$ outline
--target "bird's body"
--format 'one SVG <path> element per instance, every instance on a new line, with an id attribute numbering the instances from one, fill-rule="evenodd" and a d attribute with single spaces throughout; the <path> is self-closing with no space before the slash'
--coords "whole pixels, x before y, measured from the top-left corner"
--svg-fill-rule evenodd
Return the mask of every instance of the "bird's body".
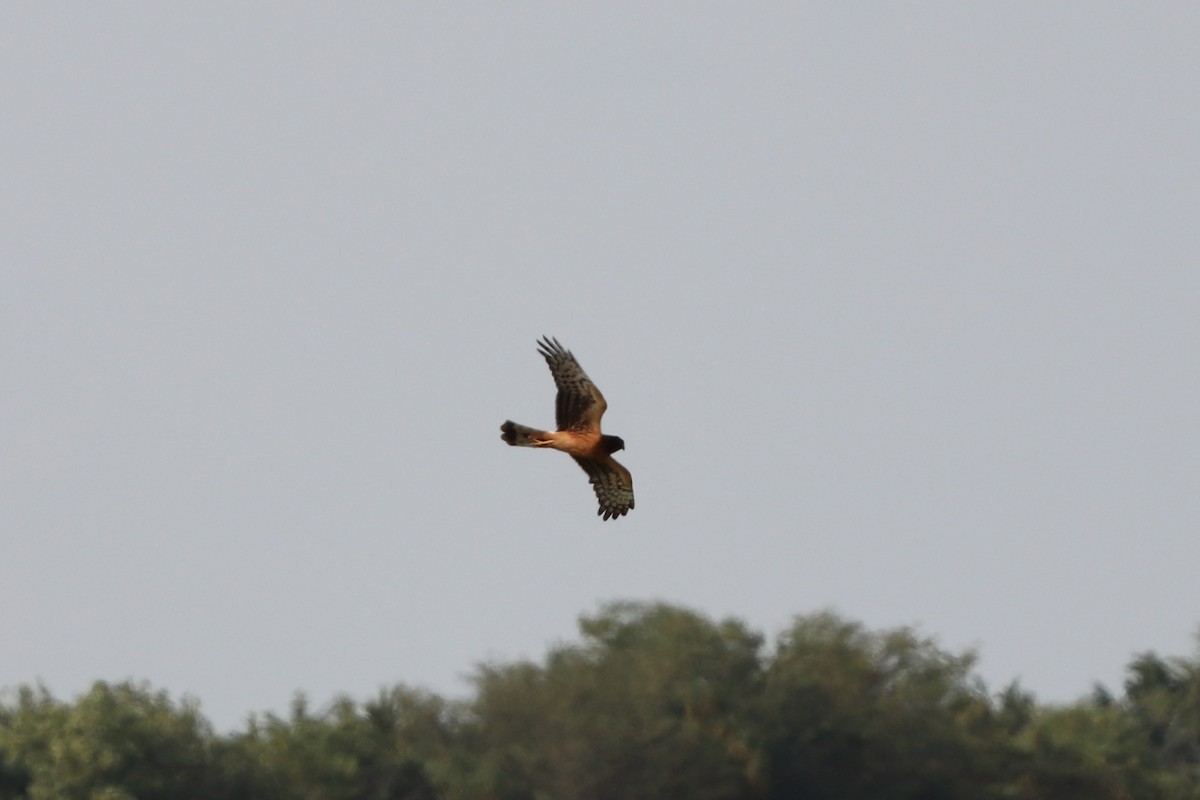
<path id="1" fill-rule="evenodd" d="M 634 508 L 632 478 L 628 470 L 613 459 L 611 454 L 623 448 L 625 443 L 618 437 L 601 433 L 600 420 L 608 406 L 604 398 L 582 369 L 573 355 L 562 347 L 556 339 L 545 337 L 539 343 L 539 351 L 547 360 L 558 390 L 556 398 L 556 431 L 545 431 L 507 421 L 501 427 L 503 441 L 513 446 L 546 447 L 568 453 L 588 474 L 599 501 L 598 512 L 605 520 L 623 515 Z"/>

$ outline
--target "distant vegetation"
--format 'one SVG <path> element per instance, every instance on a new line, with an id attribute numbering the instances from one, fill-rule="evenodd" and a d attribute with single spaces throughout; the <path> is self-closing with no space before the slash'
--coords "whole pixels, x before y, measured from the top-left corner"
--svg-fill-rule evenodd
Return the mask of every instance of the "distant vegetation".
<path id="1" fill-rule="evenodd" d="M 98 683 L 73 702 L 60 701 L 39 687 L 6 691 L 0 704 L 0 800 L 432 800 L 436 798 L 506 800 L 760 800 L 916 800 L 1200 798 L 1200 661 L 1143 655 L 1131 662 L 1121 698 L 1096 690 L 1090 698 L 1068 706 L 1042 706 L 1015 685 L 991 694 L 973 672 L 973 655 L 947 653 L 907 629 L 873 632 L 829 613 L 800 617 L 769 651 L 761 635 L 733 620 L 717 622 L 676 606 L 621 603 L 581 620 L 581 641 L 552 650 L 541 663 L 495 664 L 478 670 L 473 697 L 457 703 L 399 685 L 365 702 L 339 698 L 319 712 L 297 697 L 288 715 L 253 718 L 244 731 L 217 736 L 196 708 L 142 685 Z"/>

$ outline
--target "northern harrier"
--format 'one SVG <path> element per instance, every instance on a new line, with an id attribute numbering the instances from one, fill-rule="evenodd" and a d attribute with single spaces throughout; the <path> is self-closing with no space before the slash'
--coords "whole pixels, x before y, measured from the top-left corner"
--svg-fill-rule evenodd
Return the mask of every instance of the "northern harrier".
<path id="1" fill-rule="evenodd" d="M 571 352 L 564 349 L 556 339 L 544 337 L 538 344 L 539 352 L 548 363 L 558 391 L 556 399 L 556 431 L 544 431 L 507 421 L 501 427 L 503 441 L 514 446 L 547 447 L 568 453 L 587 473 L 599 502 L 598 514 L 606 520 L 624 515 L 635 507 L 631 473 L 612 458 L 611 454 L 624 448 L 624 442 L 620 437 L 601 434 L 600 421 L 607 407 L 605 399 L 583 370 Z"/>

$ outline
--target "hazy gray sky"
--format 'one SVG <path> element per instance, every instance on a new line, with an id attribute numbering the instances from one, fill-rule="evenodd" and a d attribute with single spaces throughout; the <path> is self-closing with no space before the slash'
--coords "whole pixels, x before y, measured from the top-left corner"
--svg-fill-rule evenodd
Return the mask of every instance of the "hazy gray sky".
<path id="1" fill-rule="evenodd" d="M 540 656 L 605 599 L 662 599 L 777 633 L 794 615 L 830 607 L 873 628 L 911 624 L 952 650 L 976 646 L 993 690 L 1016 678 L 1044 700 L 1074 700 L 1099 680 L 1116 690 L 1135 651 L 1189 654 L 1200 617 L 1200 59 L 1200 6 L 1194 3 L 464 4 L 129 3 L 6 3 L 0 10 L 0 594 L 3 686 L 39 680 L 66 698 L 98 679 L 136 678 L 198 699 L 221 728 L 306 691 L 318 702 L 400 681 L 455 695 L 477 661 Z M 605 430 L 625 437 L 638 506 L 626 519 L 602 523 L 583 472 L 562 455 L 504 447 L 499 423 L 551 424 L 554 386 L 533 341 L 548 332 L 570 347 L 610 401 Z"/>

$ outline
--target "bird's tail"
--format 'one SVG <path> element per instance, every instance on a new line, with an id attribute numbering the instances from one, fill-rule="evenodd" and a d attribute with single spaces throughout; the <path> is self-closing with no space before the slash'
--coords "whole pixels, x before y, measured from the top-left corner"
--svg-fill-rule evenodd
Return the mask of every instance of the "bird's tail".
<path id="1" fill-rule="evenodd" d="M 512 446 L 538 446 L 534 439 L 547 439 L 547 432 L 515 423 L 510 420 L 505 422 L 501 427 L 503 441 Z"/>

